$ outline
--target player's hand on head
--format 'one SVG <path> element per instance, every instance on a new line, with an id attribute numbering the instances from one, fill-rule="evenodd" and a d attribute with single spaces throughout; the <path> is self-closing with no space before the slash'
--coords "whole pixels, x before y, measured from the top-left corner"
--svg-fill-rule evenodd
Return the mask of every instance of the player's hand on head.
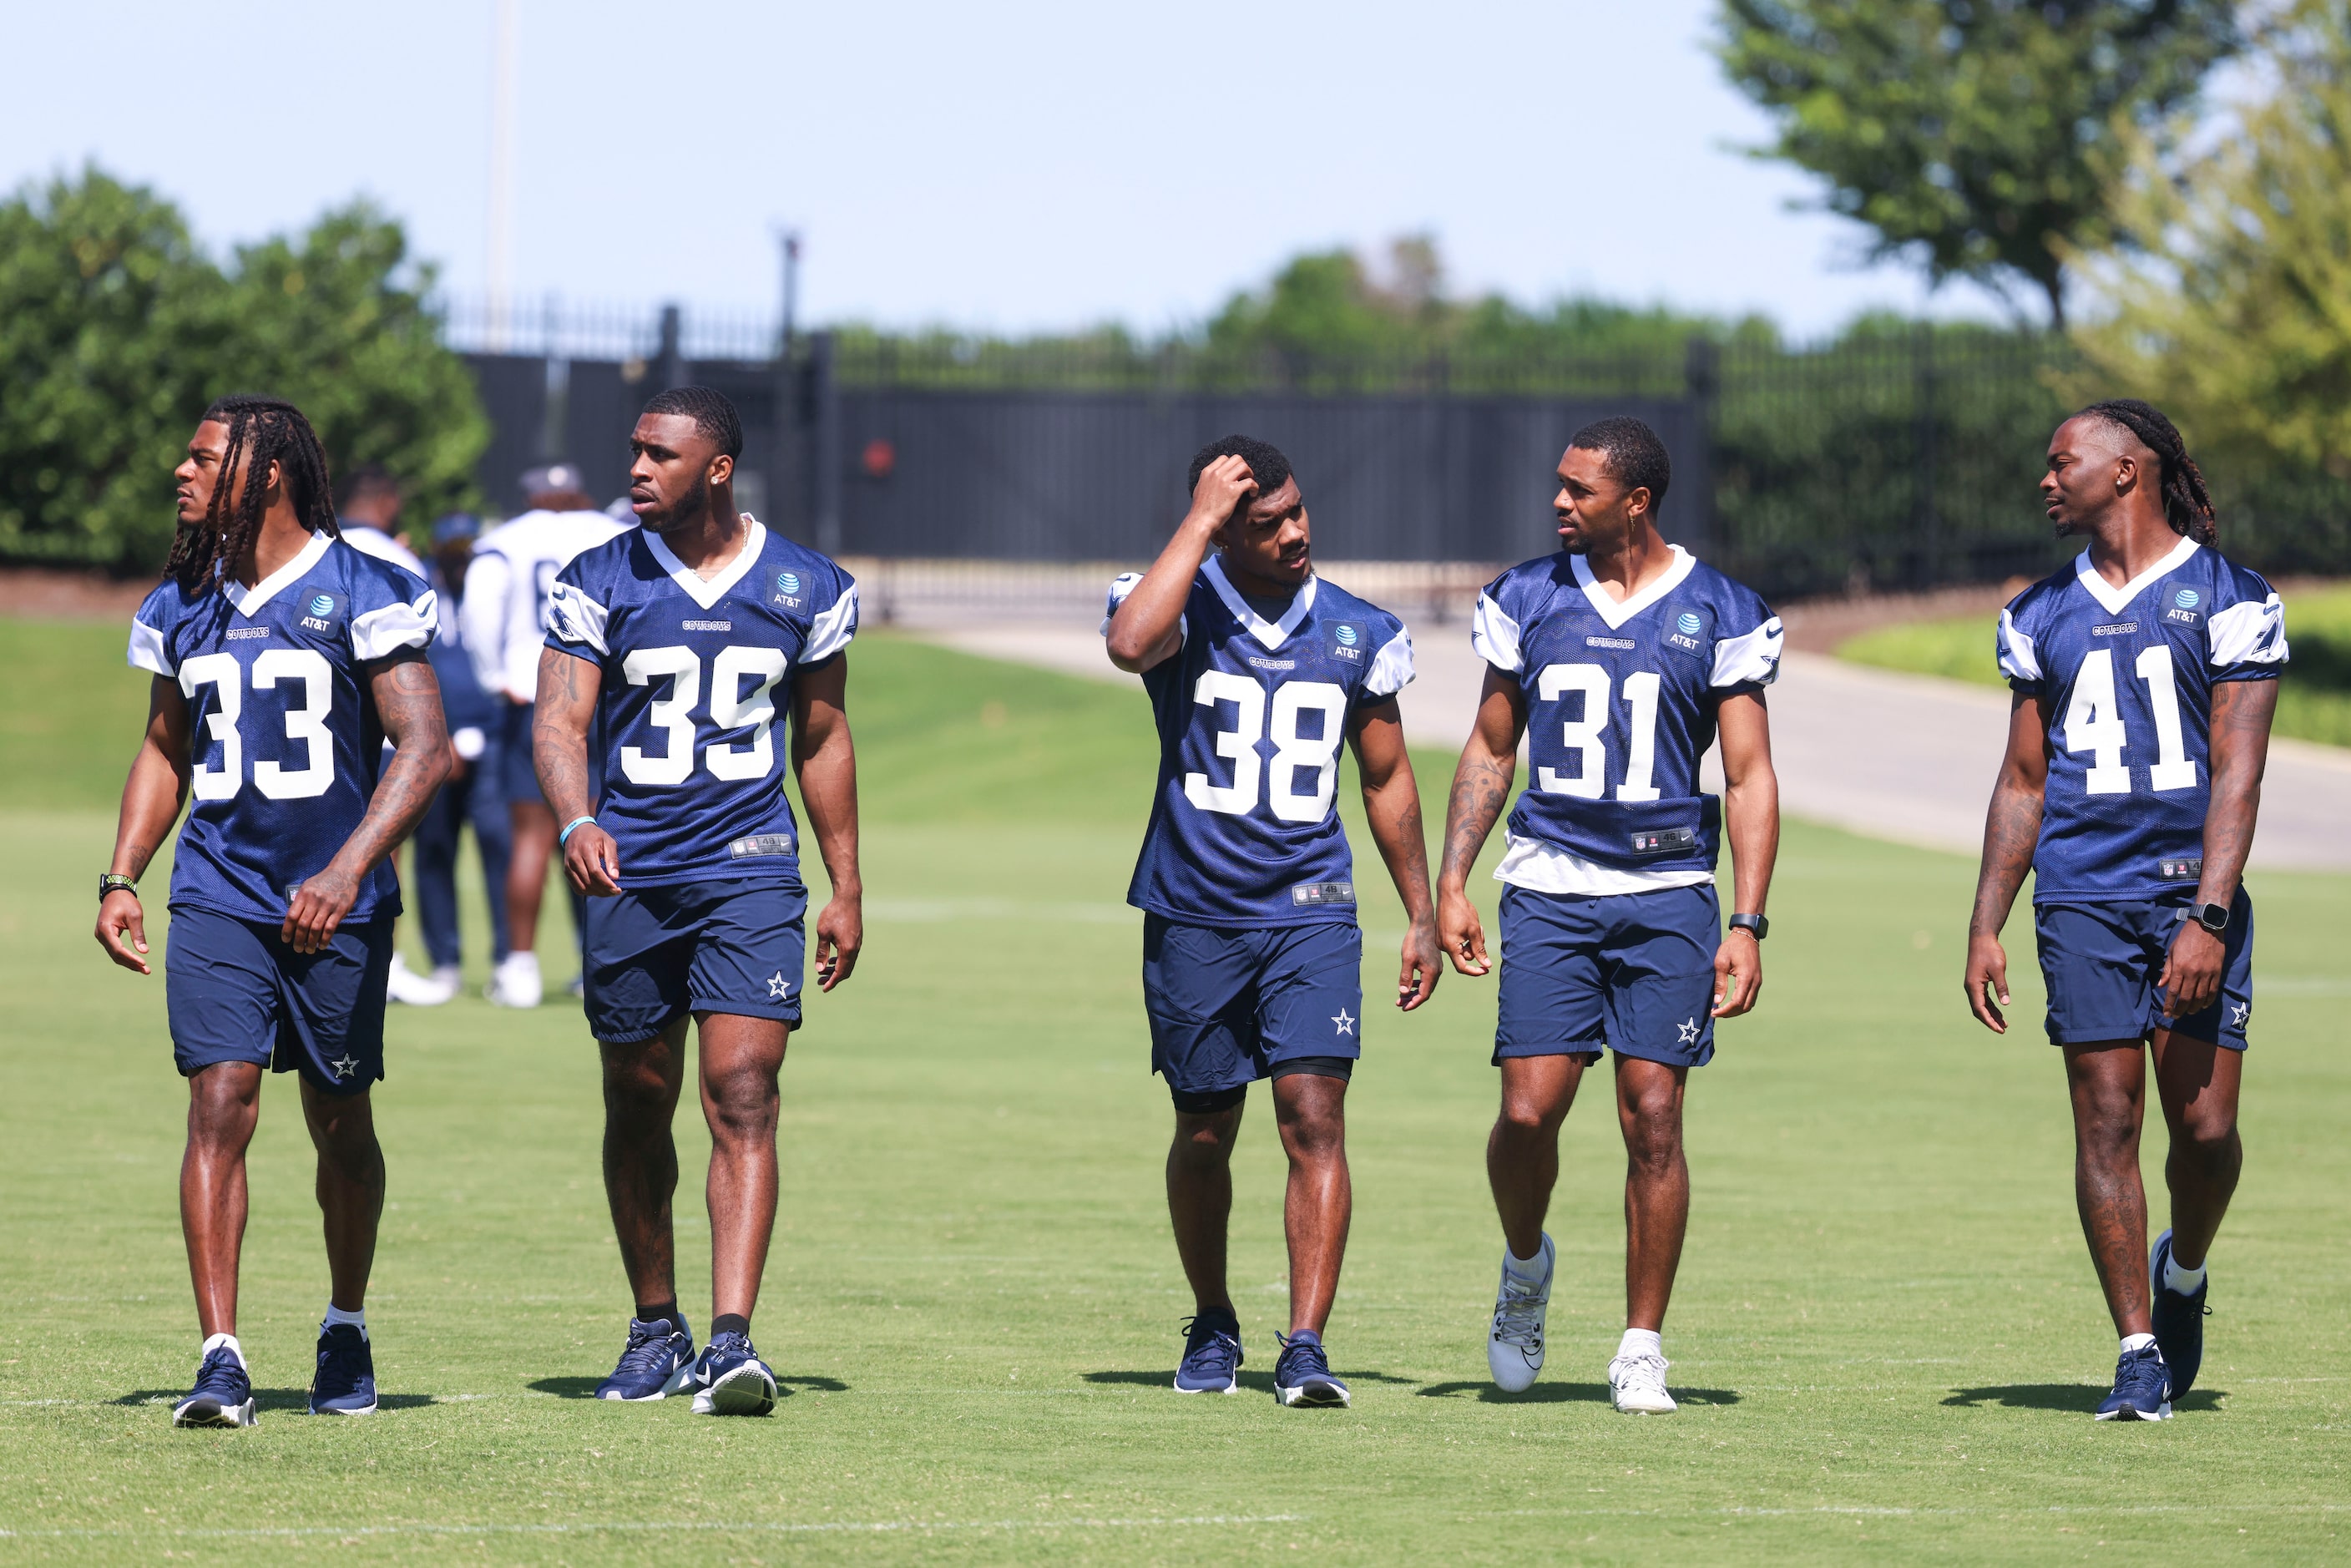
<path id="1" fill-rule="evenodd" d="M 2226 952 L 2222 941 L 2200 924 L 2191 919 L 2183 923 L 2170 947 L 2158 986 L 2165 1001 L 2167 1016 L 2174 1019 L 2192 1016 L 2210 1007 L 2220 993 Z"/>
<path id="2" fill-rule="evenodd" d="M 1740 1016 L 1752 1009 L 1760 996 L 1761 973 L 1760 944 L 1742 930 L 1730 933 L 1720 942 L 1714 962 L 1716 979 L 1711 1016 L 1719 1019 Z"/>
<path id="3" fill-rule="evenodd" d="M 1439 894 L 1437 926 L 1440 946 L 1456 970 L 1466 975 L 1483 976 L 1491 970 L 1481 922 L 1475 905 L 1463 892 L 1446 892 Z"/>
<path id="4" fill-rule="evenodd" d="M 1436 924 L 1432 918 L 1412 925 L 1404 940 L 1398 986 L 1397 1007 L 1404 1011 L 1413 1010 L 1426 1001 L 1433 993 L 1443 970 Z"/>
<path id="5" fill-rule="evenodd" d="M 1987 935 L 1971 936 L 1963 985 L 1969 1005 L 1975 1017 L 1993 1032 L 2005 1034 L 2008 1026 L 2001 1009 L 2011 1003 L 2006 975 L 2005 951 L 1996 936 Z"/>
<path id="6" fill-rule="evenodd" d="M 143 926 L 143 908 L 136 895 L 128 890 L 116 889 L 101 901 L 95 936 L 114 964 L 145 976 L 152 972 L 144 956 L 150 951 Z"/>
<path id="7" fill-rule="evenodd" d="M 1195 487 L 1192 507 L 1192 517 L 1221 528 L 1259 488 L 1246 461 L 1235 455 L 1217 457 L 1204 469 Z"/>
<path id="8" fill-rule="evenodd" d="M 281 936 L 298 954 L 314 954 L 326 948 L 355 903 L 359 890 L 359 879 L 332 866 L 302 883 L 291 900 L 281 927 Z"/>
<path id="9" fill-rule="evenodd" d="M 862 900 L 856 895 L 835 894 L 826 904 L 816 924 L 816 952 L 818 981 L 820 991 L 828 992 L 847 980 L 854 969 L 862 946 Z"/>
<path id="10" fill-rule="evenodd" d="M 576 827 L 562 850 L 567 873 L 577 890 L 589 896 L 611 896 L 620 894 L 617 846 L 611 837 L 592 821 Z"/>

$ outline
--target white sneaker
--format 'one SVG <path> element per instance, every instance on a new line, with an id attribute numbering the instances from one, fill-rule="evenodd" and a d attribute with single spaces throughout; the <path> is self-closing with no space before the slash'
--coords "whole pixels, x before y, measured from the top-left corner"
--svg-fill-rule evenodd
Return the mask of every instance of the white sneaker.
<path id="1" fill-rule="evenodd" d="M 1507 1245 L 1488 1344 L 1489 1369 L 1496 1385 L 1505 1392 L 1521 1392 L 1534 1382 L 1543 1365 L 1545 1313 L 1554 1274 L 1555 1248 L 1546 1233 L 1538 1256 L 1541 1266 L 1539 1281 L 1528 1281 L 1513 1270 Z"/>
<path id="2" fill-rule="evenodd" d="M 516 951 L 496 966 L 486 990 L 486 997 L 494 1005 L 524 1009 L 538 1008 L 542 1000 L 543 987 L 538 961 L 534 952 Z"/>
<path id="3" fill-rule="evenodd" d="M 431 976 L 422 976 L 407 967 L 402 955 L 395 953 L 390 969 L 387 992 L 389 1000 L 408 1005 L 427 1007 L 443 1005 L 453 999 L 458 988 L 458 973 L 455 966 L 437 967 Z"/>
<path id="4" fill-rule="evenodd" d="M 1619 1413 L 1671 1414 L 1678 1408 L 1665 1386 L 1665 1375 L 1669 1364 L 1659 1354 L 1617 1355 L 1609 1364 L 1608 1375 L 1614 1406 Z"/>

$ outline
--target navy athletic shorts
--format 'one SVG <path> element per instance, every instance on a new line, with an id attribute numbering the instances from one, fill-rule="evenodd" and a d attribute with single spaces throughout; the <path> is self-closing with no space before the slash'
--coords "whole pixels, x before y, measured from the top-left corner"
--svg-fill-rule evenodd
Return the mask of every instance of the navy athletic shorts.
<path id="1" fill-rule="evenodd" d="M 501 795 L 509 804 L 518 802 L 546 803 L 535 770 L 532 735 L 536 704 L 517 704 L 500 697 L 502 727 L 494 743 Z"/>
<path id="2" fill-rule="evenodd" d="M 387 982 L 394 949 L 392 916 L 342 925 L 318 954 L 298 954 L 282 937 L 280 925 L 249 922 L 202 908 L 173 907 L 165 956 L 167 1009 L 176 1066 L 184 1076 L 222 1061 L 254 1062 L 276 1071 L 298 1071 L 323 1092 L 360 1094 L 383 1077 L 383 1031 Z"/>
<path id="3" fill-rule="evenodd" d="M 1604 1044 L 1620 1054 L 1677 1066 L 1703 1065 L 1713 1054 L 1714 959 L 1721 940 L 1718 895 L 1711 883 L 1655 891 L 1600 896 L 1555 895 L 1507 885 L 1500 899 L 1500 967 L 1494 1062 L 1510 1058 L 1595 1052 Z"/>
<path id="4" fill-rule="evenodd" d="M 1353 922 L 1329 922 L 1258 929 L 1187 925 L 1145 912 L 1143 978 L 1153 1043 L 1153 1071 L 1165 1077 L 1179 1111 L 1206 1114 L 1238 1104 L 1255 1080 L 1297 1072 L 1346 1078 L 1360 1052 L 1362 937 Z"/>
<path id="5" fill-rule="evenodd" d="M 2053 1045 L 2144 1039 L 2158 1027 L 2233 1050 L 2245 1050 L 2252 1001 L 2252 909 L 2249 896 L 2240 888 L 2223 939 L 2224 962 L 2220 997 L 2210 1007 L 2177 1021 L 2165 1017 L 2158 987 L 2173 940 L 2192 911 L 2178 902 L 2053 903 L 2035 904 L 2034 918 L 2039 956 L 2048 995 L 2047 1033 Z"/>
<path id="6" fill-rule="evenodd" d="M 584 965 L 586 1012 L 595 1038 L 621 1044 L 652 1039 L 686 1012 L 715 1012 L 800 1023 L 807 892 L 799 883 L 760 879 L 715 879 L 689 883 L 652 887 L 585 900 Z"/>

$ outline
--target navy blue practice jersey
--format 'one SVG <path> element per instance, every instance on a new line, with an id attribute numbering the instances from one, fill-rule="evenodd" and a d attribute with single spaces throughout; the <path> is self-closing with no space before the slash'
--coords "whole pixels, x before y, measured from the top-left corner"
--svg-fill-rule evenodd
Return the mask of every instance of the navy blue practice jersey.
<path id="1" fill-rule="evenodd" d="M 1509 819 L 1510 831 L 1605 866 L 1646 870 L 1712 870 L 1719 852 L 1719 800 L 1699 790 L 1699 761 L 1716 737 L 1716 707 L 1724 696 L 1759 691 L 1776 677 L 1782 643 L 1782 626 L 1758 595 L 1677 547 L 1667 573 L 1621 603 L 1598 585 L 1584 557 L 1562 551 L 1515 566 L 1485 588 L 1473 618 L 1472 644 L 1489 664 L 1518 678 L 1525 691 L 1531 775 Z"/>
<path id="2" fill-rule="evenodd" d="M 1398 619 L 1320 578 L 1309 578 L 1277 624 L 1262 620 L 1232 585 L 1213 556 L 1196 574 L 1181 621 L 1182 647 L 1142 676 L 1154 710 L 1162 753 L 1150 821 L 1127 897 L 1131 904 L 1187 924 L 1256 928 L 1356 918 L 1352 854 L 1334 801 L 1339 753 L 1355 710 L 1393 698 L 1413 677 L 1410 639 Z M 1107 610 L 1113 614 L 1142 578 L 1128 573 L 1113 583 Z"/>
<path id="3" fill-rule="evenodd" d="M 2042 826 L 2035 855 L 2035 901 L 2137 901 L 2190 894 L 2201 876 L 2202 836 L 2210 799 L 2209 729 L 2213 690 L 2220 682 L 2277 677 L 2288 657 L 2282 602 L 2262 577 L 2185 538 L 2163 559 L 2120 590 L 2111 587 L 2094 570 L 2088 553 L 2020 594 L 2001 614 L 1997 634 L 1998 663 L 2014 689 L 2038 696 L 2048 717 L 2048 767 Z"/>
<path id="4" fill-rule="evenodd" d="M 150 594 L 136 613 L 129 640 L 129 663 L 177 683 L 189 702 L 193 801 L 174 861 L 170 904 L 268 924 L 282 921 L 293 891 L 328 865 L 362 820 L 378 780 L 384 738 L 365 666 L 404 648 L 428 645 L 436 625 L 436 597 L 421 578 L 319 532 L 287 565 L 248 591 L 233 581 L 190 595 L 169 580 Z M 365 878 L 346 920 L 356 923 L 399 912 L 398 880 L 387 861 Z"/>
<path id="5" fill-rule="evenodd" d="M 683 563 L 654 531 L 631 530 L 580 554 L 561 570 L 550 592 L 546 645 L 598 664 L 602 674 L 597 732 L 603 754 L 603 795 L 594 807 L 599 825 L 614 838 L 624 888 L 663 886 L 714 877 L 799 881 L 797 830 L 783 786 L 783 748 L 773 731 L 780 716 L 789 716 L 794 678 L 839 656 L 857 630 L 856 586 L 836 563 L 747 518 L 748 536 L 732 564 L 707 582 Z"/>

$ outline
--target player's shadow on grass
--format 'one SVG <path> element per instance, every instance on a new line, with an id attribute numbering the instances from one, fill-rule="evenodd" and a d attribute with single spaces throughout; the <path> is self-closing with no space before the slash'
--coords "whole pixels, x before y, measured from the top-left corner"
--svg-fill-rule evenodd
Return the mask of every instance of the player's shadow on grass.
<path id="1" fill-rule="evenodd" d="M 1506 1392 L 1489 1381 L 1467 1380 L 1429 1385 L 1416 1391 L 1419 1397 L 1458 1398 L 1473 1395 L 1482 1403 L 1509 1405 L 1545 1403 L 1611 1403 L 1611 1390 L 1606 1383 L 1540 1382 L 1519 1393 Z M 1740 1403 L 1740 1396 L 1731 1390 L 1675 1387 L 1671 1392 L 1677 1403 L 1697 1406 L 1727 1406 Z"/>
<path id="2" fill-rule="evenodd" d="M 2027 1384 L 1954 1390 L 1941 1404 L 1946 1407 L 1979 1408 L 1988 1404 L 2010 1408 L 2057 1411 L 2087 1415 L 2094 1414 L 2109 1391 L 2105 1385 L 2073 1384 Z M 2226 1396 L 2226 1390 L 2197 1388 L 2174 1404 L 2175 1412 L 2216 1409 Z"/>
<path id="3" fill-rule="evenodd" d="M 1174 1370 L 1162 1371 L 1106 1371 L 1083 1374 L 1083 1380 L 1096 1385 L 1121 1385 L 1168 1389 L 1173 1385 Z M 1350 1384 L 1409 1384 L 1415 1380 L 1382 1373 L 1339 1369 L 1342 1380 Z M 1275 1391 L 1272 1371 L 1242 1371 L 1237 1376 L 1241 1387 L 1270 1395 Z"/>
<path id="4" fill-rule="evenodd" d="M 308 1390 L 289 1388 L 254 1388 L 256 1412 L 308 1412 Z M 175 1406 L 188 1395 L 186 1389 L 134 1391 L 109 1402 L 120 1406 Z M 378 1412 L 422 1408 L 438 1403 L 433 1396 L 423 1394 L 379 1394 Z"/>
<path id="5" fill-rule="evenodd" d="M 602 1378 L 592 1376 L 556 1376 L 536 1379 L 526 1385 L 532 1391 L 566 1399 L 591 1400 Z M 777 1375 L 778 1397 L 785 1397 L 799 1390 L 826 1393 L 846 1393 L 851 1386 L 834 1378 L 820 1376 L 790 1376 Z"/>

